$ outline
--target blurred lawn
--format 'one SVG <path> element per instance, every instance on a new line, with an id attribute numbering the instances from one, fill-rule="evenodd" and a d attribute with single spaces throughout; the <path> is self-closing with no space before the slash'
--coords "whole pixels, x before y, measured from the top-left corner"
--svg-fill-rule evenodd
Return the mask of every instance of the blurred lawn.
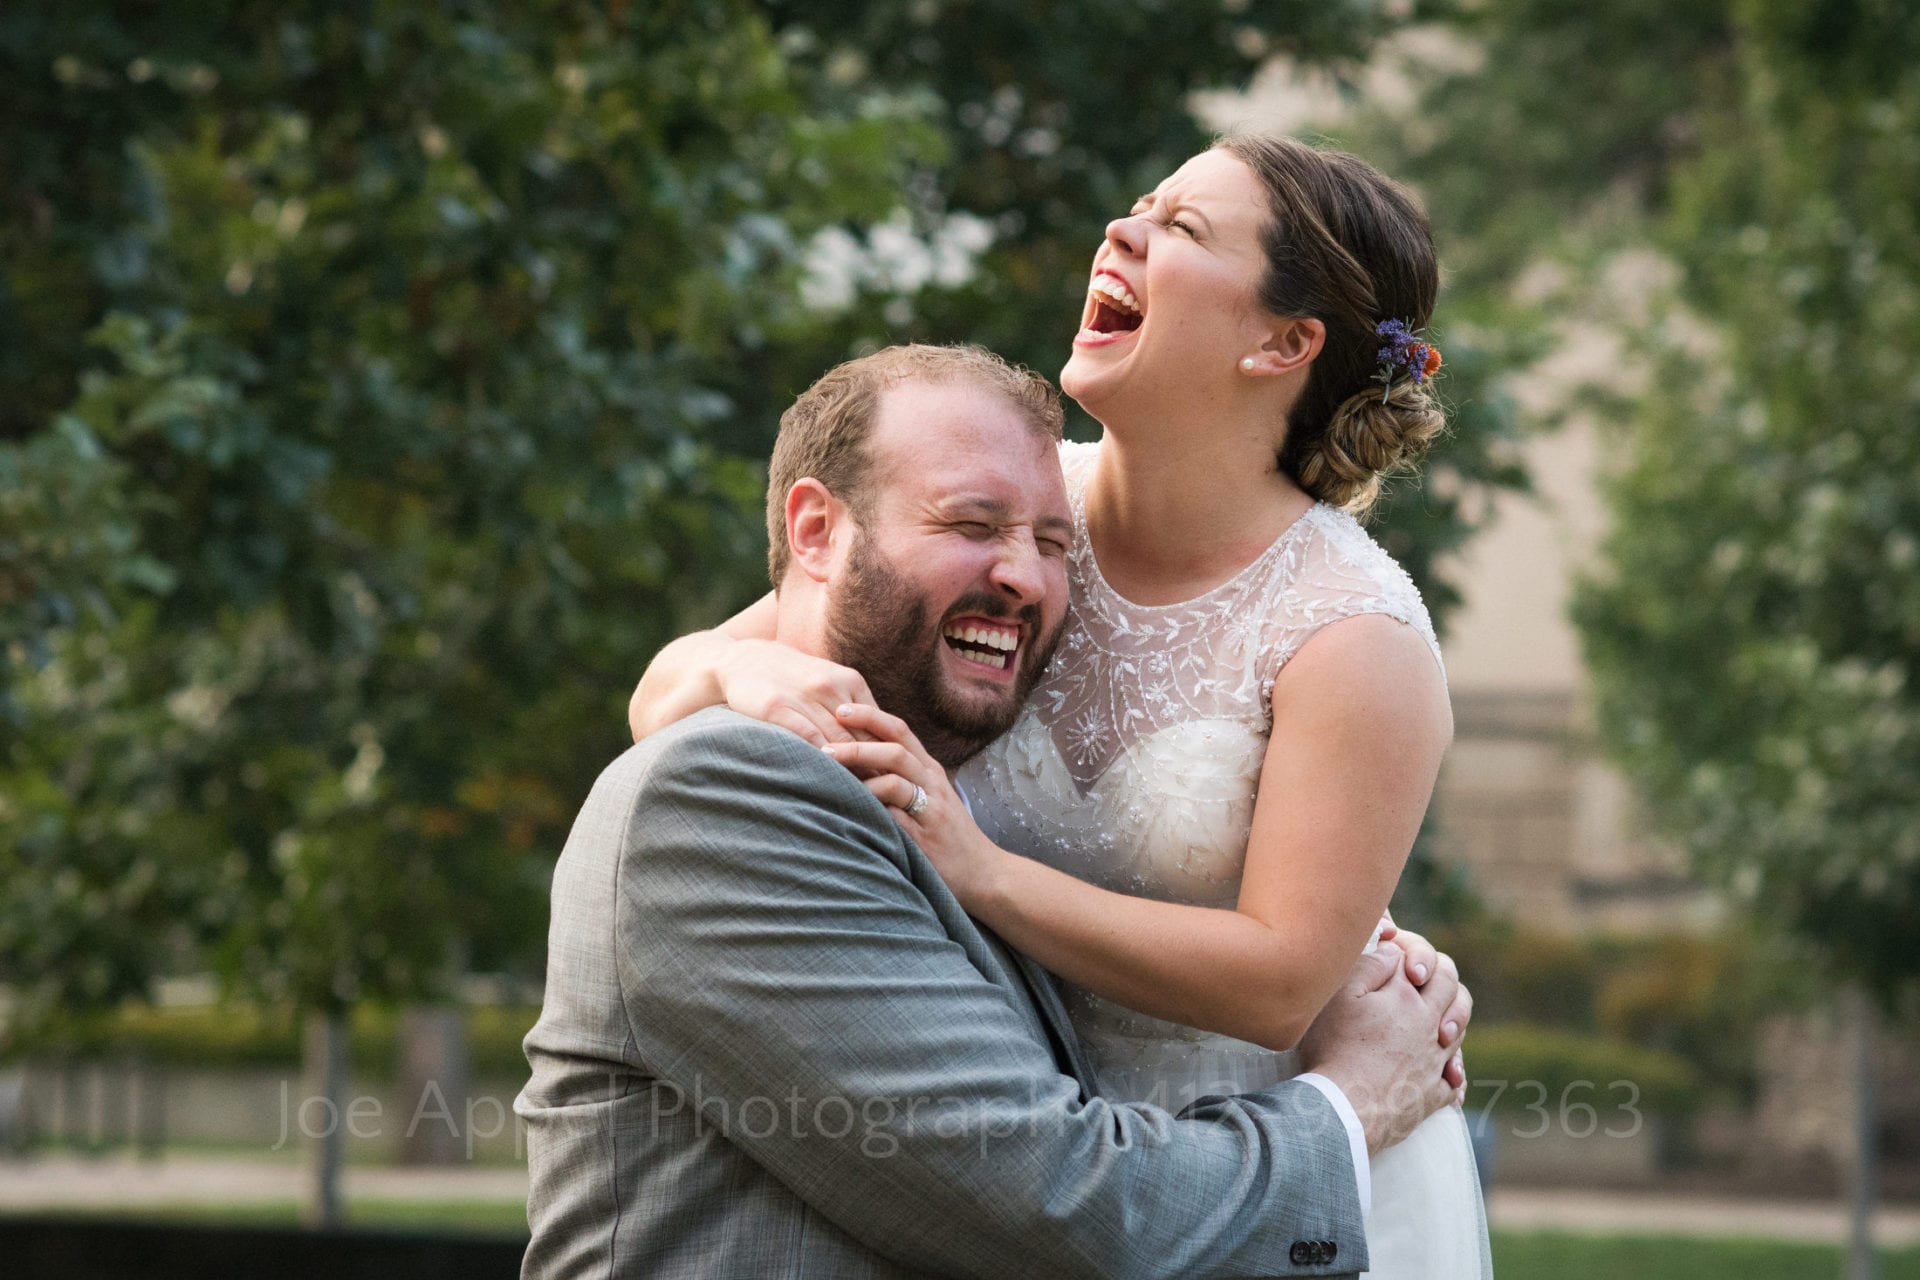
<path id="1" fill-rule="evenodd" d="M 1842 1250 L 1837 1246 L 1744 1239 L 1704 1239 L 1688 1237 L 1601 1237 L 1564 1233 L 1493 1233 L 1494 1272 L 1498 1280 L 1658 1280 L 1814 1280 L 1842 1275 Z M 1881 1250 L 1881 1280 L 1920 1280 L 1920 1249 Z"/>
<path id="2" fill-rule="evenodd" d="M 1744 1239 L 1705 1239 L 1689 1237 L 1607 1237 L 1555 1232 L 1493 1234 L 1494 1265 L 1498 1280 L 1772 1280 L 1805 1280 L 1842 1275 L 1842 1252 L 1837 1246 Z M 517 1201 L 479 1200 L 407 1201 L 356 1199 L 350 1204 L 350 1224 L 379 1228 L 520 1236 L 526 1232 L 525 1207 Z M 299 1221 L 299 1208 L 292 1200 L 240 1206 L 197 1203 L 155 1206 L 138 1210 L 103 1210 L 100 1216 L 215 1222 L 257 1226 L 293 1225 Z M 1881 1251 L 1882 1280 L 1920 1280 L 1920 1247 Z"/>
<path id="3" fill-rule="evenodd" d="M 406 1231 L 523 1236 L 528 1232 L 525 1203 L 517 1200 L 386 1200 L 354 1198 L 349 1202 L 347 1226 Z M 240 1204 L 194 1201 L 133 1206 L 74 1207 L 34 1212 L 36 1216 L 218 1224 L 239 1227 L 294 1227 L 302 1221 L 300 1204 L 292 1200 L 263 1200 Z"/>

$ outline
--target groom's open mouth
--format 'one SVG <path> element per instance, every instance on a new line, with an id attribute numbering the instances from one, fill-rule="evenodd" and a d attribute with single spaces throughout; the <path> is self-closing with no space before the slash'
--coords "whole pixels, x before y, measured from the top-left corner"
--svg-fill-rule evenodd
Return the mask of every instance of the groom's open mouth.
<path id="1" fill-rule="evenodd" d="M 1076 345 L 1088 346 L 1103 345 L 1121 340 L 1138 330 L 1143 322 L 1144 310 L 1128 283 L 1115 273 L 1103 269 L 1095 273 L 1091 283 L 1081 328 L 1075 339 Z"/>
<path id="2" fill-rule="evenodd" d="M 941 629 L 945 645 L 964 665 L 978 669 L 982 674 L 997 673 L 1011 674 L 1015 670 L 1022 632 L 1022 624 L 978 615 L 961 615 L 949 620 Z"/>

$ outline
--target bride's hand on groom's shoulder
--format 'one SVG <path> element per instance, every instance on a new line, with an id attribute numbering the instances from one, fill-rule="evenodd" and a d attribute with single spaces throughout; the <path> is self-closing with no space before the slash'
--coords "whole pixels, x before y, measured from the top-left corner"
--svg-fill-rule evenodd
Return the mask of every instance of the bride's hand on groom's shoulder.
<path id="1" fill-rule="evenodd" d="M 790 730 L 815 746 L 856 740 L 866 735 L 839 722 L 834 711 L 844 704 L 874 705 L 874 699 L 863 676 L 854 669 L 810 655 L 773 640 L 741 639 L 730 642 L 715 664 L 712 677 L 725 704 L 738 713 Z"/>
<path id="2" fill-rule="evenodd" d="M 964 909 L 976 914 L 989 891 L 991 877 L 1009 855 L 985 836 L 973 819 L 941 764 L 934 760 L 904 721 L 870 704 L 848 703 L 836 708 L 836 719 L 859 740 L 827 743 L 824 747 L 828 754 L 859 777 L 934 866 Z"/>

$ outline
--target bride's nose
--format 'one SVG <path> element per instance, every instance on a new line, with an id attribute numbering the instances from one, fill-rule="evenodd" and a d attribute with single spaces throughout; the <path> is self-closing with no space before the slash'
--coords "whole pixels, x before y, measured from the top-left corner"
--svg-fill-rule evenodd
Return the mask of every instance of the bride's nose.
<path id="1" fill-rule="evenodd" d="M 1129 257 L 1139 257 L 1146 242 L 1146 219 L 1138 214 L 1112 220 L 1106 227 L 1105 238 L 1116 250 Z"/>

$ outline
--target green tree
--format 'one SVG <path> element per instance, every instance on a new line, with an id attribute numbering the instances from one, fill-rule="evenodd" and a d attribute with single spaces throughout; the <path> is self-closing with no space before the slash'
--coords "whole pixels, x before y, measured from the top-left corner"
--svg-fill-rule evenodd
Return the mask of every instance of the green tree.
<path id="1" fill-rule="evenodd" d="M 1511 332 L 1530 327 L 1554 341 L 1597 330 L 1619 340 L 1627 359 L 1579 401 L 1614 429 L 1613 531 L 1577 603 L 1605 738 L 1664 829 L 1693 852 L 1697 868 L 1829 961 L 1827 972 L 1896 1000 L 1913 992 L 1912 938 L 1920 909 L 1915 671 L 1920 399 L 1911 367 L 1920 316 L 1920 246 L 1911 212 L 1920 106 L 1920 17 L 1890 0 L 1832 0 L 1790 7 L 1739 0 L 1681 7 L 1637 0 L 1487 0 L 1450 17 L 1463 57 L 1425 82 L 1414 119 L 1376 122 L 1434 207 L 1457 299 Z M 1865 1211 L 1871 1197 L 1871 1108 L 1861 1107 L 1854 1274 L 1871 1270 Z M 1606 281 L 1628 259 L 1664 279 L 1646 305 Z"/>
<path id="2" fill-rule="evenodd" d="M 1740 11 L 1740 56 L 1728 96 L 1700 110 L 1701 151 L 1672 175 L 1673 203 L 1656 228 L 1657 243 L 1681 273 L 1666 322 L 1644 335 L 1656 377 L 1626 418 L 1625 463 L 1608 493 L 1617 516 L 1602 576 L 1587 585 L 1577 611 L 1599 683 L 1605 730 L 1658 812 L 1721 882 L 1819 942 L 1840 972 L 1892 997 L 1920 974 L 1909 940 L 1920 927 L 1920 427 L 1911 352 L 1920 344 L 1920 235 L 1908 199 L 1920 172 L 1910 140 L 1920 121 L 1920 20 L 1895 21 L 1865 3 L 1822 6 L 1818 22 L 1757 7 Z"/>
<path id="3" fill-rule="evenodd" d="M 1911 141 L 1920 123 L 1920 19 L 1908 7 L 1863 0 L 1805 6 L 1729 5 L 1718 17 L 1729 37 L 1691 80 L 1681 149 L 1664 166 L 1648 239 L 1675 271 L 1675 285 L 1636 344 L 1651 374 L 1646 394 L 1617 404 L 1622 462 L 1607 491 L 1615 518 L 1598 570 L 1577 601 L 1605 736 L 1663 826 L 1692 851 L 1698 869 L 1818 949 L 1835 975 L 1893 1002 L 1912 995 L 1920 967 L 1909 941 L 1920 931 L 1920 393 L 1911 353 L 1920 347 L 1920 230 L 1912 211 L 1920 163 Z M 1872 1274 L 1867 1222 L 1873 1155 L 1870 1071 L 1862 1067 L 1853 1275 Z M 1663 46 L 1685 47 L 1698 15 L 1682 19 Z"/>
<path id="4" fill-rule="evenodd" d="M 797 246 L 817 228 L 883 217 L 916 161 L 939 149 L 918 105 L 882 93 L 831 95 L 744 2 L 682 5 L 211 4 L 185 10 L 30 3 L 0 13 L 7 163 L 0 321 L 10 393 L 0 417 L 0 575 L 13 723 L 0 767 L 0 976 L 29 1020 L 141 994 L 155 973 L 212 955 L 237 989 L 339 1019 L 352 1003 L 436 993 L 459 963 L 525 965 L 541 951 L 546 873 L 581 789 L 620 742 L 620 693 L 651 647 L 738 596 L 754 574 L 758 480 L 730 437 L 735 369 L 799 310 Z"/>

